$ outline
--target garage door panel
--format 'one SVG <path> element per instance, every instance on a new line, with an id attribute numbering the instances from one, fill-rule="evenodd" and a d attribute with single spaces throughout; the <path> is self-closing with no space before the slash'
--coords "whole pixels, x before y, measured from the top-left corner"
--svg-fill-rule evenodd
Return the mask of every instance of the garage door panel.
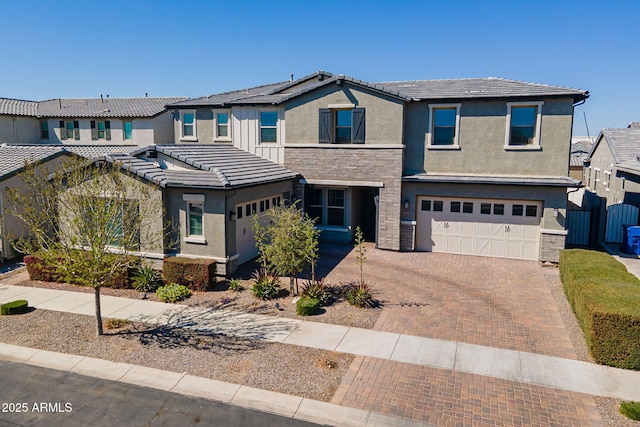
<path id="1" fill-rule="evenodd" d="M 430 212 L 418 211 L 416 228 L 417 248 L 420 250 L 510 258 L 537 260 L 539 247 L 540 218 L 520 215 L 512 215 L 512 206 L 518 204 L 524 206 L 537 204 L 539 213 L 543 211 L 541 203 L 532 201 L 450 198 L 426 197 L 431 200 L 443 200 L 444 212 Z M 459 206 L 473 202 L 473 212 L 450 212 L 451 200 L 459 202 Z M 487 211 L 487 204 L 491 205 L 491 211 Z M 484 204 L 483 213 L 479 207 Z"/>

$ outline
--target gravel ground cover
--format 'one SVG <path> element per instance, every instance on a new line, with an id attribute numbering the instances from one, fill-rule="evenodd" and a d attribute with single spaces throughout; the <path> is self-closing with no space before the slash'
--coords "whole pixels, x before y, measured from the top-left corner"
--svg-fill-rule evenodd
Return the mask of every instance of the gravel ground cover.
<path id="1" fill-rule="evenodd" d="M 95 334 L 95 317 L 37 309 L 24 315 L 0 316 L 0 335 L 5 343 L 105 359 L 209 378 L 329 402 L 353 359 L 352 355 L 296 346 L 224 336 L 198 333 L 187 330 L 162 327 L 154 327 L 137 323 L 128 323 L 118 329 L 106 329 L 106 335 L 98 338 Z"/>

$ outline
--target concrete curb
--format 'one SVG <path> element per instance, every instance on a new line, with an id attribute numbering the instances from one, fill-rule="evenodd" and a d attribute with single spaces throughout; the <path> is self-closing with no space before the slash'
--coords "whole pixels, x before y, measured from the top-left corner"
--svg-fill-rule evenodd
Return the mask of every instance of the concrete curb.
<path id="1" fill-rule="evenodd" d="M 161 390 L 193 397 L 197 397 L 286 417 L 320 424 L 346 427 L 434 427 L 422 423 L 372 412 L 270 391 L 204 378 L 135 365 L 76 355 L 48 351 L 0 343 L 0 359 L 47 368 L 71 372 L 81 375 Z"/>

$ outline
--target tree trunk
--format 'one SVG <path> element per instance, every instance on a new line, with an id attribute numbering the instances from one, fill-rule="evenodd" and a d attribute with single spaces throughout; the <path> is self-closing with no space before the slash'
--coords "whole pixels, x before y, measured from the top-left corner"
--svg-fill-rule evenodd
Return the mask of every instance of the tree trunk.
<path id="1" fill-rule="evenodd" d="M 292 274 L 290 277 L 290 295 L 295 295 L 294 292 L 294 279 Z"/>
<path id="2" fill-rule="evenodd" d="M 103 328 L 101 315 L 100 294 L 100 286 L 97 286 L 93 289 L 95 289 L 95 303 L 96 325 L 96 331 L 98 336 L 104 335 L 103 334 Z"/>

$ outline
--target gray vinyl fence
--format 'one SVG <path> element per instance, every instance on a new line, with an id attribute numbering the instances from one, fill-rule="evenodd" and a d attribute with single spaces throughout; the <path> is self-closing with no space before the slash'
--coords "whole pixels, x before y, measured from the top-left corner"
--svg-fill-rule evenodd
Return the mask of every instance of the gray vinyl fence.
<path id="1" fill-rule="evenodd" d="M 567 213 L 567 217 L 566 226 L 568 233 L 566 240 L 566 245 L 579 246 L 589 246 L 590 242 L 591 220 L 591 211 L 569 210 Z"/>

